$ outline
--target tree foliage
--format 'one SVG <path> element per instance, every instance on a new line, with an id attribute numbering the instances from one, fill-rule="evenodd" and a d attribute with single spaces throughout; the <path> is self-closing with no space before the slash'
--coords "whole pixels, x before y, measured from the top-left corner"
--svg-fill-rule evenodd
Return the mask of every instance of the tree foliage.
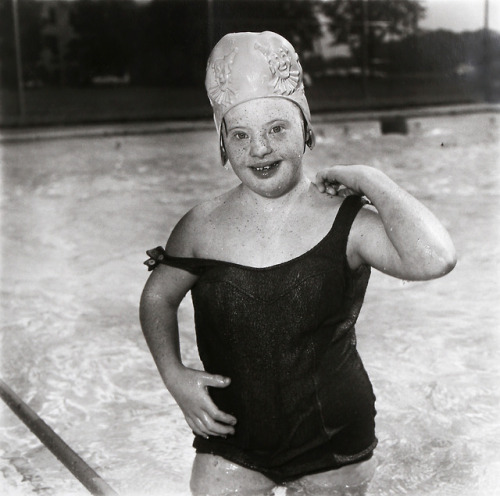
<path id="1" fill-rule="evenodd" d="M 456 33 L 444 30 L 436 30 L 412 35 L 400 40 L 387 42 L 380 49 L 380 56 L 388 62 L 387 70 L 391 73 L 423 73 L 454 74 L 460 66 L 467 66 L 479 75 L 485 70 L 485 66 L 489 61 L 493 67 L 500 62 L 500 35 L 491 31 L 487 32 L 483 30 L 472 32 Z M 486 51 L 486 41 L 490 42 L 489 47 Z M 488 55 L 490 60 L 485 59 Z"/>
<path id="2" fill-rule="evenodd" d="M 74 36 L 69 46 L 65 46 L 65 60 L 56 60 L 68 73 L 67 83 L 88 84 L 94 76 L 129 76 L 132 84 L 173 86 L 202 85 L 208 56 L 215 42 L 228 32 L 274 30 L 289 39 L 300 54 L 313 49 L 314 42 L 321 34 L 319 12 L 325 18 L 336 43 L 349 43 L 357 65 L 383 60 L 383 68 L 387 73 L 451 72 L 460 64 L 486 68 L 485 52 L 495 66 L 500 58 L 498 37 L 490 32 L 491 50 L 485 50 L 485 33 L 452 33 L 444 31 L 423 32 L 417 27 L 425 11 L 420 0 L 331 0 L 324 2 L 304 0 L 152 0 L 143 3 L 132 0 L 74 0 L 63 4 L 70 12 L 70 20 Z M 42 51 L 53 50 L 53 46 L 47 47 L 47 18 L 43 19 L 42 6 L 59 5 L 49 0 L 18 0 L 23 64 L 25 80 L 43 79 L 45 83 L 64 82 L 65 78 L 43 73 Z M 16 70 L 12 15 L 12 0 L 0 0 L 0 58 L 3 84 L 16 85 Z M 320 65 L 325 62 L 318 56 L 315 61 Z M 57 37 L 52 31 L 52 42 Z"/>
<path id="3" fill-rule="evenodd" d="M 419 20 L 423 18 L 425 11 L 421 1 L 417 0 L 331 0 L 322 4 L 322 11 L 329 18 L 328 27 L 337 42 L 342 43 L 359 43 L 367 30 L 372 38 L 379 41 L 389 38 L 401 38 L 415 32 L 417 28 Z"/>
<path id="4" fill-rule="evenodd" d="M 34 0 L 23 0 L 18 3 L 18 15 L 20 30 L 20 43 L 22 50 L 21 54 L 23 67 L 26 78 L 34 77 L 37 71 L 37 66 L 39 61 L 41 41 L 41 28 L 42 24 L 41 13 L 41 2 Z M 11 0 L 0 0 L 0 56 L 1 78 L 2 84 L 9 86 L 13 86 L 17 83 L 13 16 L 13 4 Z"/>
<path id="5" fill-rule="evenodd" d="M 309 0 L 214 0 L 213 5 L 214 29 L 214 40 L 216 41 L 225 34 L 232 32 L 247 31 L 274 31 L 288 39 L 299 53 L 312 49 L 314 40 L 320 36 L 321 32 L 320 25 L 316 12 L 317 2 Z"/>
<path id="6" fill-rule="evenodd" d="M 69 57 L 77 62 L 82 83 L 88 80 L 93 76 L 106 74 L 123 75 L 130 63 L 131 57 L 131 50 L 134 45 L 134 30 L 137 6 L 132 0 L 77 0 L 71 7 L 71 23 L 76 35 L 69 48 Z"/>
<path id="7" fill-rule="evenodd" d="M 314 3 L 307 0 L 270 1 L 262 0 L 183 0 L 153 0 L 145 4 L 135 3 L 131 0 L 77 0 L 72 7 L 72 23 L 78 37 L 72 48 L 72 54 L 78 61 L 84 79 L 97 74 L 130 74 L 132 83 L 181 85 L 202 83 L 207 59 L 212 43 L 228 32 L 274 30 L 296 43 L 298 48 L 311 48 L 314 38 L 320 34 L 319 22 L 314 14 Z"/>
<path id="8" fill-rule="evenodd" d="M 417 32 L 419 20 L 423 18 L 425 10 L 420 0 L 331 0 L 322 4 L 322 12 L 328 19 L 328 28 L 337 43 L 346 43 L 350 45 L 351 51 L 361 66 L 363 57 L 367 57 L 368 65 L 372 61 L 379 46 L 387 40 L 399 40 Z"/>

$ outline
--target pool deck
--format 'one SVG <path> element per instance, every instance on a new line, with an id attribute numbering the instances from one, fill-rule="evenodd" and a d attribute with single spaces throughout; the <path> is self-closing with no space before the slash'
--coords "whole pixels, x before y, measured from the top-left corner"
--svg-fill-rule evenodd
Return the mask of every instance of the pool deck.
<path id="1" fill-rule="evenodd" d="M 122 123 L 44 127 L 35 127 L 0 129 L 0 143 L 19 142 L 55 139 L 86 138 L 168 133 L 173 132 L 185 132 L 215 129 L 212 120 L 197 120 L 187 121 L 173 120 L 167 121 Z M 374 121 L 390 117 L 400 117 L 408 119 L 438 116 L 450 116 L 477 113 L 500 113 L 500 103 L 484 103 L 482 104 L 472 104 L 441 106 L 403 108 L 390 110 L 384 110 L 326 113 L 316 112 L 314 116 L 314 124 L 323 123 L 363 121 Z"/>

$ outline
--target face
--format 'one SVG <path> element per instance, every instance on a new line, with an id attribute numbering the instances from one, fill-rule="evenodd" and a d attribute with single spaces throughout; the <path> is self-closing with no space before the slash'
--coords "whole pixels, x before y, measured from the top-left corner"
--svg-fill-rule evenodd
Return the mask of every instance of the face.
<path id="1" fill-rule="evenodd" d="M 299 107 L 292 102 L 282 98 L 262 98 L 242 103 L 229 110 L 224 118 L 225 124 L 222 129 L 226 153 L 234 171 L 243 184 L 259 195 L 267 197 L 279 197 L 288 192 L 296 186 L 302 177 L 302 161 L 304 149 L 304 136 L 303 119 Z"/>

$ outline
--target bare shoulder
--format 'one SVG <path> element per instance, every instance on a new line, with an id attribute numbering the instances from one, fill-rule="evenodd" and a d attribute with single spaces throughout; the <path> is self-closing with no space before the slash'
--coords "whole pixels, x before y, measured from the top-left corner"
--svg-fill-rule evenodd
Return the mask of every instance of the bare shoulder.
<path id="1" fill-rule="evenodd" d="M 214 213 L 225 200 L 227 193 L 216 198 L 201 203 L 195 206 L 182 217 L 174 228 L 168 240 L 166 248 L 168 253 L 173 256 L 182 257 L 195 257 L 199 251 L 199 247 L 205 242 L 208 230 L 214 216 Z"/>

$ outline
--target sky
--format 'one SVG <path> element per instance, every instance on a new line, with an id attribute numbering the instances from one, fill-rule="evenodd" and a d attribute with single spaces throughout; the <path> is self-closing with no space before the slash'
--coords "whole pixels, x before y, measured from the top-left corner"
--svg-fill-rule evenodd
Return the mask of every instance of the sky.
<path id="1" fill-rule="evenodd" d="M 419 24 L 421 28 L 430 29 L 446 29 L 454 31 L 473 31 L 484 27 L 485 11 L 485 6 L 486 0 L 424 0 L 423 3 L 427 9 L 426 19 L 421 20 Z M 500 32 L 500 0 L 489 0 L 489 28 L 496 31 Z"/>

